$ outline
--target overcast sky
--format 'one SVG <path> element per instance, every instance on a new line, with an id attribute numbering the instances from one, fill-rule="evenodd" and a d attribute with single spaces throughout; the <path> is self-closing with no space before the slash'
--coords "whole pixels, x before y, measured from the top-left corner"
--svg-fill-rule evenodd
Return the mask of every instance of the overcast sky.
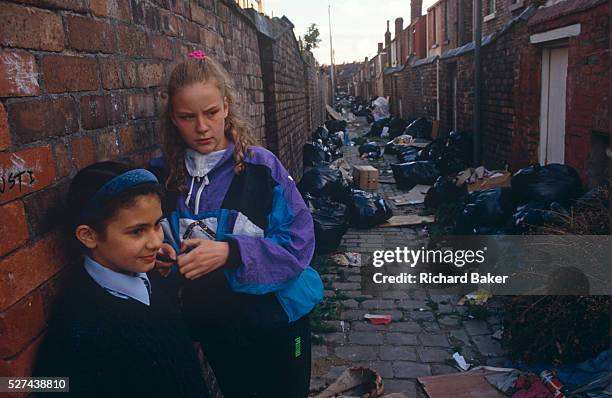
<path id="1" fill-rule="evenodd" d="M 303 36 L 310 24 L 315 23 L 319 27 L 321 42 L 313 52 L 320 64 L 330 64 L 329 28 L 328 19 L 328 5 L 331 5 L 331 23 L 333 45 L 335 53 L 335 63 L 340 64 L 344 62 L 363 61 L 366 56 L 370 58 L 376 54 L 378 42 L 384 42 L 384 34 L 386 30 L 386 21 L 390 19 L 390 29 L 393 39 L 394 35 L 394 22 L 397 17 L 403 17 L 405 29 L 410 19 L 410 0 L 264 0 L 264 7 L 267 14 L 277 17 L 286 16 L 295 26 L 294 30 L 296 37 Z M 423 0 L 423 15 L 429 7 L 437 0 Z"/>

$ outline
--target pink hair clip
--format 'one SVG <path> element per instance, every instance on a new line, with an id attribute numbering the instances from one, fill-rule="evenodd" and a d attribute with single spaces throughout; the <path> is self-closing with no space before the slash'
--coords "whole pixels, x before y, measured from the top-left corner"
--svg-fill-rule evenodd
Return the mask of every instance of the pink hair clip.
<path id="1" fill-rule="evenodd" d="M 203 52 L 199 50 L 197 50 L 188 54 L 188 57 L 194 59 L 202 59 L 206 58 L 206 54 Z"/>

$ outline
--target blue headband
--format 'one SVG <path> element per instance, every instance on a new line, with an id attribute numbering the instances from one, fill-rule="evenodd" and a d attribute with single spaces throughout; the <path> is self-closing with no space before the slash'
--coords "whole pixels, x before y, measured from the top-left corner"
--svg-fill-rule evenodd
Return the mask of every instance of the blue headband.
<path id="1" fill-rule="evenodd" d="M 81 218 L 85 219 L 94 215 L 99 208 L 108 200 L 133 187 L 149 183 L 160 184 L 154 174 L 144 169 L 133 169 L 117 176 L 113 178 L 104 184 L 87 203 L 85 207 L 81 212 Z"/>

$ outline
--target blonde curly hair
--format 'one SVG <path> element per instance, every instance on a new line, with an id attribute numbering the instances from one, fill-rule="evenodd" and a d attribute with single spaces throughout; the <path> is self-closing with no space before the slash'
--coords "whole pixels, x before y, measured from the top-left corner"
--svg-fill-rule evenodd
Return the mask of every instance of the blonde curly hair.
<path id="1" fill-rule="evenodd" d="M 250 132 L 250 126 L 243 118 L 236 104 L 235 90 L 233 82 L 225 69 L 216 61 L 207 56 L 200 59 L 188 59 L 176 65 L 170 76 L 165 96 L 167 101 L 166 107 L 162 116 L 162 147 L 170 172 L 165 184 L 168 189 L 176 191 L 186 191 L 186 169 L 184 163 L 184 157 L 186 146 L 171 118 L 172 112 L 172 101 L 178 90 L 192 84 L 210 82 L 214 83 L 228 103 L 228 115 L 225 119 L 225 126 L 224 131 L 226 138 L 234 143 L 235 147 L 233 156 L 235 164 L 234 171 L 238 175 L 245 171 L 244 159 L 249 150 L 249 146 L 255 145 L 256 143 Z"/>

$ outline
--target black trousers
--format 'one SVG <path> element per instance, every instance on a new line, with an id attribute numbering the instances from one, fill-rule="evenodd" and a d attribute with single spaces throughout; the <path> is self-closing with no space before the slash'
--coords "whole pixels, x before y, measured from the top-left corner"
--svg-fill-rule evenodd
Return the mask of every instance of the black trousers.
<path id="1" fill-rule="evenodd" d="M 239 344 L 235 339 L 228 340 L 223 328 L 215 327 L 214 332 L 201 334 L 200 342 L 225 398 L 307 398 L 309 393 L 311 365 L 311 333 L 308 315 L 294 322 L 285 324 L 272 330 L 243 331 Z M 235 329 L 227 331 L 227 335 L 235 334 Z"/>

